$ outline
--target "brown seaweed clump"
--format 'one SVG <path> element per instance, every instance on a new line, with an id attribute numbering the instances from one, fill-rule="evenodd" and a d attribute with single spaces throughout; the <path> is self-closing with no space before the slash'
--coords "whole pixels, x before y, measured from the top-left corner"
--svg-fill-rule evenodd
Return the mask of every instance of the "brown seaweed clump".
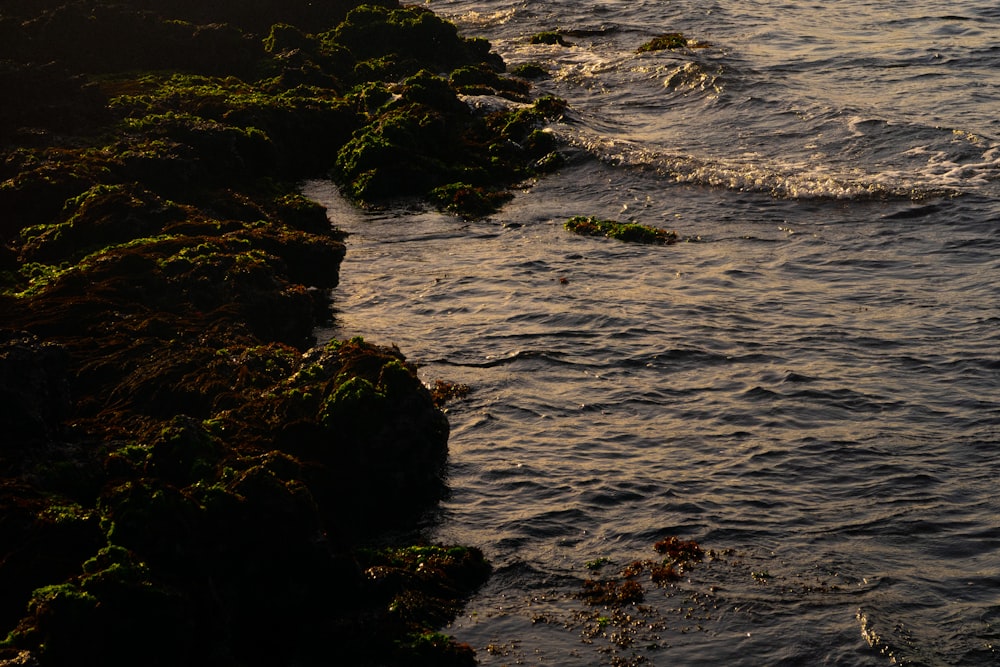
<path id="1" fill-rule="evenodd" d="M 699 544 L 692 540 L 682 540 L 674 535 L 654 543 L 653 549 L 664 557 L 658 560 L 650 559 L 634 560 L 622 568 L 618 577 L 585 580 L 579 597 L 591 605 L 612 607 L 638 603 L 643 601 L 645 594 L 643 587 L 637 578 L 644 573 L 648 573 L 650 581 L 658 587 L 664 587 L 681 579 L 681 575 L 703 559 L 704 553 Z M 587 563 L 588 569 L 600 570 L 611 562 L 606 559 L 597 559 Z"/>

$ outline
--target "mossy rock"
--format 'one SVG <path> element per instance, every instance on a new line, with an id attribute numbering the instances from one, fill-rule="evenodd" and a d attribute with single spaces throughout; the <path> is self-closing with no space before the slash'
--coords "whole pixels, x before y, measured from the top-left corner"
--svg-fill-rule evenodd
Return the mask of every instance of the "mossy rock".
<path id="1" fill-rule="evenodd" d="M 630 242 L 658 245 L 672 245 L 679 240 L 676 232 L 650 226 L 633 223 L 622 223 L 612 220 L 607 220 L 594 217 L 575 216 L 567 221 L 564 225 L 567 230 L 580 235 L 589 236 L 600 236 Z"/>
<path id="2" fill-rule="evenodd" d="M 689 41 L 680 33 L 667 33 L 658 36 L 646 42 L 637 49 L 639 53 L 663 50 L 673 50 L 687 47 Z"/>
<path id="3" fill-rule="evenodd" d="M 99 525 L 99 516 L 94 510 L 68 498 L 59 496 L 50 491 L 44 492 L 22 482 L 18 483 L 5 476 L 0 485 L 0 511 L 4 518 L 0 525 L 0 588 L 5 592 L 0 598 L 0 626 L 3 633 L 14 627 L 24 614 L 26 602 L 34 589 L 57 582 L 61 582 L 78 573 L 80 562 L 106 542 Z"/>
<path id="4" fill-rule="evenodd" d="M 708 48 L 710 45 L 704 42 L 697 42 L 689 39 L 681 33 L 676 32 L 659 35 L 641 45 L 637 50 L 639 54 L 667 50 L 690 49 L 699 49 Z"/>
<path id="5" fill-rule="evenodd" d="M 265 52 L 272 54 L 281 54 L 299 50 L 314 54 L 319 48 L 319 42 L 315 37 L 308 35 L 297 27 L 286 23 L 278 23 L 271 26 L 269 34 L 263 41 Z"/>
<path id="6" fill-rule="evenodd" d="M 168 225 L 184 218 L 186 211 L 136 184 L 98 184 L 78 196 L 67 200 L 63 212 L 64 221 L 27 228 L 20 232 L 20 252 L 22 261 L 55 264 L 67 261 L 76 261 L 99 249 L 160 233 Z"/>
<path id="7" fill-rule="evenodd" d="M 505 191 L 498 192 L 484 187 L 471 185 L 464 183 L 453 183 L 433 189 L 429 194 L 430 198 L 442 209 L 471 218 L 481 218 L 496 212 L 505 203 L 512 199 L 513 195 Z"/>
<path id="8" fill-rule="evenodd" d="M 26 649 L 38 658 L 41 664 L 123 665 L 138 659 L 144 664 L 169 666 L 197 659 L 192 650 L 199 630 L 187 600 L 175 590 L 151 579 L 149 568 L 133 560 L 125 549 L 108 556 L 107 549 L 89 561 L 91 571 L 66 583 L 50 585 L 36 590 L 29 601 L 26 615 L 8 640 L 20 649 Z"/>
<path id="9" fill-rule="evenodd" d="M 502 77 L 492 68 L 481 65 L 461 67 L 452 71 L 449 77 L 450 84 L 458 93 L 468 95 L 498 95 L 516 101 L 527 101 L 530 86 L 526 83 L 515 78 Z"/>
<path id="10" fill-rule="evenodd" d="M 404 8 L 392 9 L 368 5 L 364 5 L 351 11 L 338 27 L 320 38 L 326 42 L 346 47 L 359 62 L 377 58 L 389 57 L 403 68 L 395 73 L 402 76 L 411 75 L 424 68 L 440 71 L 450 71 L 462 66 L 480 63 L 490 63 L 502 69 L 502 62 L 498 57 L 490 55 L 488 42 L 480 39 L 467 39 L 460 36 L 454 24 L 441 19 L 427 9 L 413 5 Z"/>
<path id="11" fill-rule="evenodd" d="M 200 421 L 182 415 L 173 418 L 161 431 L 151 445 L 146 467 L 147 472 L 181 486 L 195 483 L 200 480 L 214 478 L 216 469 L 221 462 L 223 452 L 221 444 L 218 439 L 207 431 Z"/>
<path id="12" fill-rule="evenodd" d="M 272 85 L 252 85 L 237 79 L 174 74 L 170 76 L 146 76 L 139 80 L 138 86 L 112 98 L 111 105 L 123 118 L 123 137 L 113 149 L 131 173 L 177 196 L 190 196 L 191 185 L 203 186 L 217 184 L 221 175 L 230 181 L 265 176 L 295 177 L 320 171 L 329 161 L 329 155 L 345 142 L 360 121 L 348 100 L 340 98 L 331 81 L 300 82 L 272 81 Z M 177 184 L 189 184 L 187 190 L 179 189 Z"/>
<path id="13" fill-rule="evenodd" d="M 20 149 L 9 154 L 3 166 L 5 179 L 0 184 L 0 209 L 8 212 L 0 221 L 0 238 L 7 239 L 13 238 L 25 227 L 50 223 L 59 216 L 67 200 L 78 196 L 100 183 L 109 182 L 118 163 L 116 159 L 95 149 L 67 148 L 42 148 L 38 149 Z"/>
<path id="14" fill-rule="evenodd" d="M 347 195 L 364 204 L 375 204 L 395 197 L 422 196 L 461 214 L 476 217 L 494 210 L 506 196 L 503 191 L 510 184 L 559 166 L 554 135 L 539 130 L 547 122 L 562 119 L 567 107 L 565 100 L 549 96 L 541 97 L 530 106 L 495 112 L 483 117 L 474 116 L 442 79 L 427 72 L 422 72 L 403 83 L 400 99 L 382 106 L 377 117 L 355 135 L 339 152 L 335 172 Z"/>
<path id="15" fill-rule="evenodd" d="M 532 44 L 557 45 L 565 47 L 573 46 L 572 44 L 566 41 L 561 33 L 557 31 L 545 31 L 532 35 L 528 41 Z"/>
<path id="16" fill-rule="evenodd" d="M 526 62 L 513 67 L 509 70 L 512 75 L 526 79 L 539 79 L 547 77 L 550 75 L 549 71 L 541 64 L 533 62 Z"/>
<path id="17" fill-rule="evenodd" d="M 344 145 L 337 155 L 336 172 L 338 179 L 345 184 L 347 194 L 358 201 L 370 203 L 389 198 L 421 195 L 433 188 L 454 179 L 458 166 L 469 161 L 471 156 L 463 153 L 461 143 L 455 142 L 473 121 L 469 108 L 461 102 L 446 81 L 426 71 L 422 71 L 402 83 L 399 99 L 383 107 L 377 119 L 371 122 Z"/>
<path id="18" fill-rule="evenodd" d="M 366 596 L 374 603 L 388 608 L 390 618 L 406 629 L 406 636 L 391 647 L 390 660 L 408 664 L 436 664 L 470 666 L 476 664 L 473 651 L 467 645 L 457 644 L 454 639 L 433 630 L 455 616 L 465 597 L 485 582 L 493 569 L 478 549 L 457 546 L 416 545 L 409 546 L 358 551 L 358 560 L 367 578 Z"/>

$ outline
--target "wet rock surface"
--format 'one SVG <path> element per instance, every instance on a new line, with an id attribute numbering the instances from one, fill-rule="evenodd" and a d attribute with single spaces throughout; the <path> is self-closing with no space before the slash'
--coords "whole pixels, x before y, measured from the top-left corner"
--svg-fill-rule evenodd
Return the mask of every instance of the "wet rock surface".
<path id="1" fill-rule="evenodd" d="M 266 664 L 463 665 L 475 662 L 471 650 L 436 632 L 490 572 L 477 549 L 428 545 L 361 548 L 386 529 L 405 525 L 445 493 L 441 471 L 447 455 L 448 425 L 438 403 L 400 351 L 354 339 L 314 349 L 311 331 L 332 316 L 329 299 L 346 248 L 322 208 L 297 194 L 295 180 L 331 170 L 348 194 L 364 206 L 411 196 L 470 217 L 487 215 L 506 200 L 506 187 L 559 165 L 557 146 L 543 126 L 565 111 L 559 99 L 530 100 L 526 81 L 510 77 L 484 40 L 470 40 L 423 8 L 349 2 L 166 3 L 20 0 L 0 8 L 0 198 L 0 567 L 0 665 L 262 665 Z M 477 114 L 459 96 L 500 96 L 516 103 L 503 110 Z"/>

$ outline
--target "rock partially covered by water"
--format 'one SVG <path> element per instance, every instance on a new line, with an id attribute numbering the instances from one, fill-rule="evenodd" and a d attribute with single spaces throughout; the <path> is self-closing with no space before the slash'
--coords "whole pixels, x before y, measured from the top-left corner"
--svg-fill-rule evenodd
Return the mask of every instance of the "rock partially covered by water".
<path id="1" fill-rule="evenodd" d="M 593 216 L 573 216 L 564 225 L 565 229 L 576 234 L 586 236 L 600 236 L 623 241 L 657 245 L 671 245 L 677 242 L 679 238 L 676 232 L 638 223 L 624 223 L 614 220 L 603 219 Z"/>
<path id="2" fill-rule="evenodd" d="M 356 61 L 354 75 L 366 81 L 362 125 L 337 153 L 334 174 L 350 197 L 366 205 L 407 196 L 429 197 L 443 208 L 475 218 L 494 211 L 509 198 L 504 188 L 536 174 L 548 172 L 560 165 L 553 136 L 541 131 L 545 122 L 562 118 L 566 103 L 554 98 L 542 98 L 531 105 L 511 106 L 482 115 L 474 112 L 458 95 L 490 95 L 524 102 L 527 98 L 527 85 L 523 80 L 500 77 L 503 65 L 484 41 L 460 38 L 453 26 L 425 11 L 411 7 L 396 10 L 362 7 L 349 14 L 346 21 L 327 38 L 345 46 Z M 372 44 L 393 43 L 390 53 L 373 57 Z M 418 58 L 427 43 L 436 44 L 432 59 Z M 380 84 L 388 78 L 399 81 L 392 85 Z"/>

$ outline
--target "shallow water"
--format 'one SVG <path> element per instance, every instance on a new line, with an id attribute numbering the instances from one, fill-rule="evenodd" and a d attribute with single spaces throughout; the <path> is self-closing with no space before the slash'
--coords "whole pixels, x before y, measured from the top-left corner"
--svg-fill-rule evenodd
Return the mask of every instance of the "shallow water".
<path id="1" fill-rule="evenodd" d="M 571 159 L 560 173 L 525 187 L 501 213 L 478 223 L 411 209 L 364 214 L 343 203 L 330 183 L 309 182 L 304 191 L 330 207 L 332 220 L 351 233 L 336 300 L 337 326 L 321 335 L 395 343 L 421 367 L 422 377 L 468 383 L 472 395 L 451 405 L 450 496 L 424 527 L 430 539 L 480 545 L 498 570 L 448 632 L 474 646 L 483 665 L 719 664 L 978 665 L 1000 663 L 1000 503 L 995 492 L 1000 465 L 1000 146 L 998 135 L 1000 11 L 985 2 L 784 4 L 733 2 L 483 2 L 434 0 L 430 8 L 491 41 L 508 62 L 541 61 L 554 75 L 535 86 L 569 100 L 570 122 L 553 125 Z M 696 540 L 712 554 L 666 588 L 645 581 L 645 601 L 616 611 L 578 599 L 584 579 L 614 577 L 627 562 L 656 557 L 652 543 L 671 535 Z M 688 242 L 652 248 L 572 236 L 561 225 L 580 213 L 675 228 Z M 708 47 L 639 56 L 634 49 L 654 35 L 675 30 Z M 570 47 L 529 45 L 531 33 L 573 29 Z"/>

